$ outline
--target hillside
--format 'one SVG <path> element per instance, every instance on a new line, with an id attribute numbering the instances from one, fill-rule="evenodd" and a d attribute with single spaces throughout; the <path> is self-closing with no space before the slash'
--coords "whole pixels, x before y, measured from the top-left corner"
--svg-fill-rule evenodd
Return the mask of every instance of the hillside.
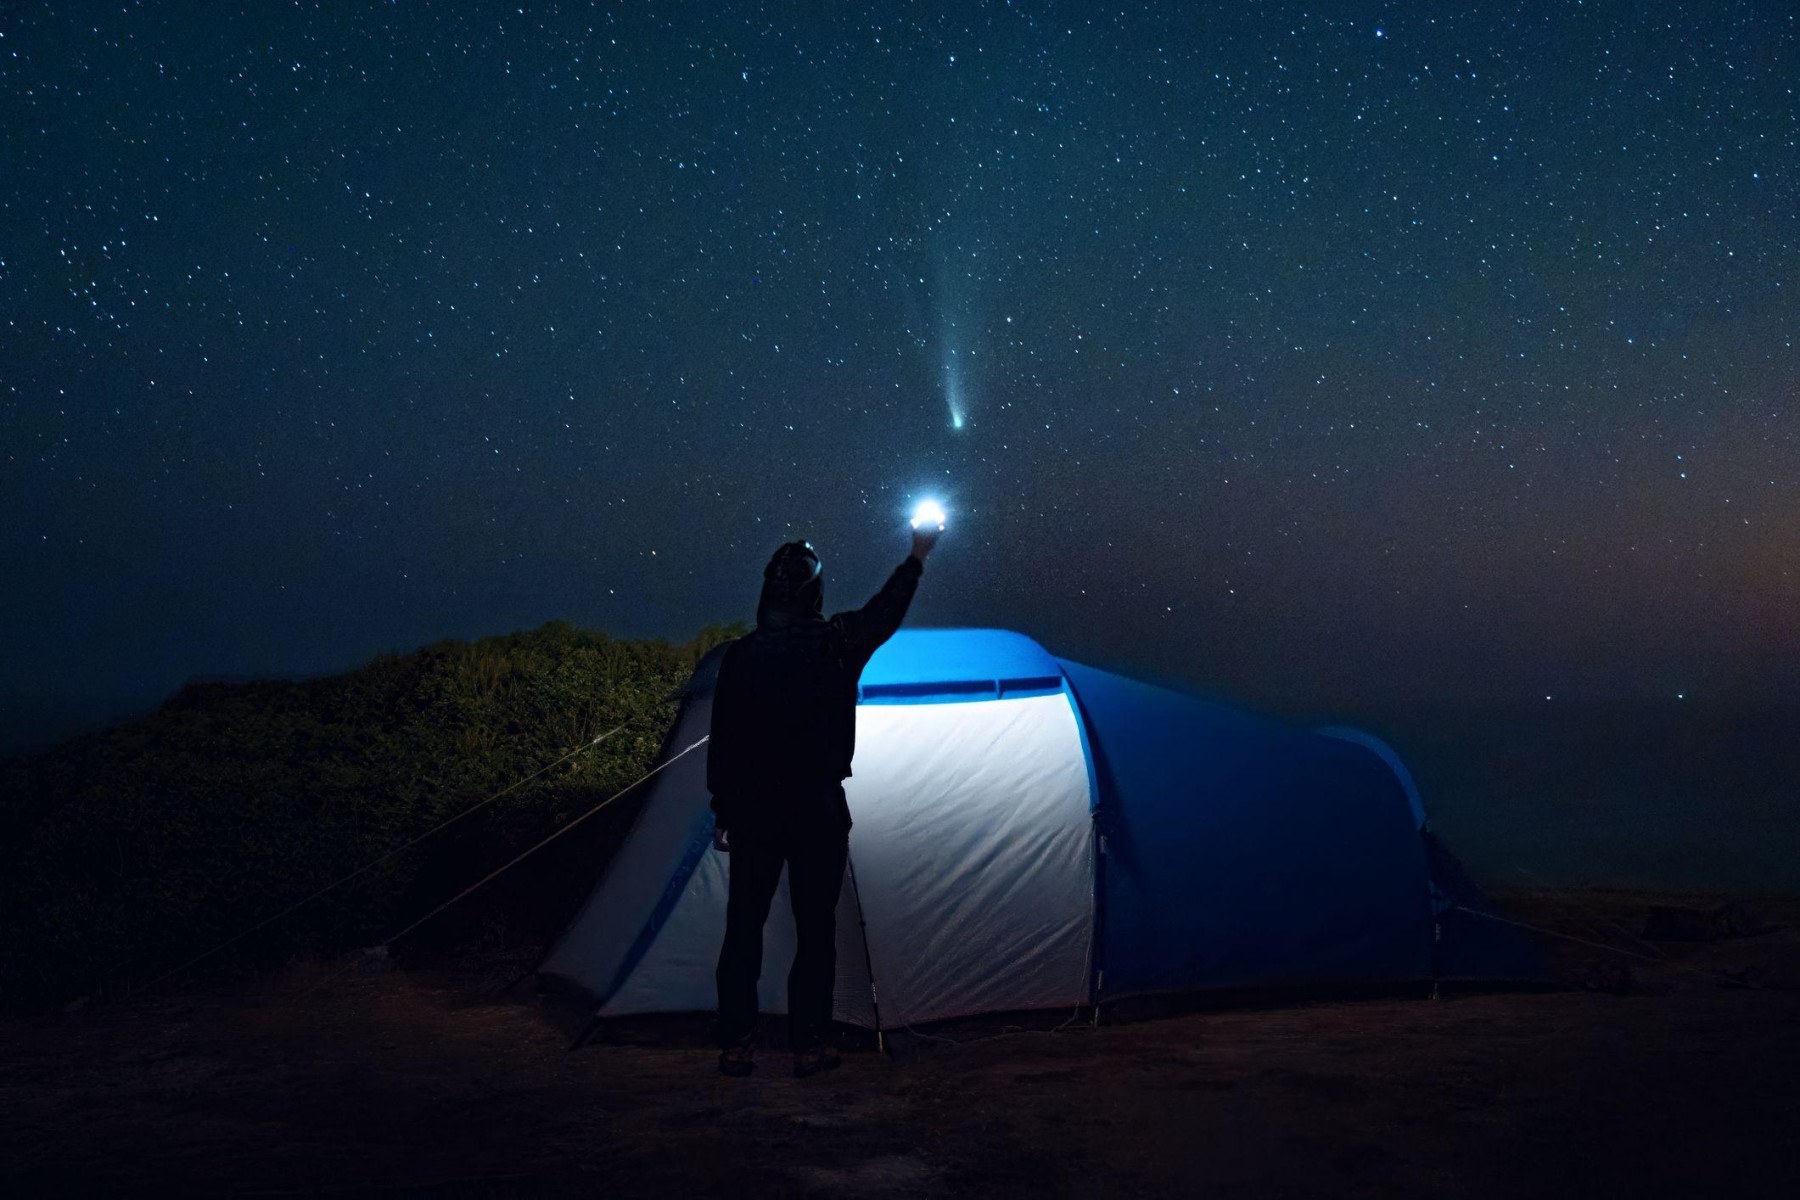
<path id="1" fill-rule="evenodd" d="M 205 964 L 208 969 L 280 962 L 300 951 L 334 952 L 374 942 L 641 775 L 659 749 L 680 689 L 700 655 L 737 631 L 714 626 L 686 644 L 621 640 L 554 622 L 534 631 L 386 656 L 346 674 L 312 680 L 190 684 L 149 716 L 0 765 L 0 1006 L 31 1007 L 137 986 L 363 865 L 618 725 L 625 728 L 417 847 L 385 862 Z M 594 862 L 609 853 L 632 810 L 620 803 L 532 864 L 530 889 L 499 884 L 431 926 L 423 943 L 545 936 L 591 882 Z"/>

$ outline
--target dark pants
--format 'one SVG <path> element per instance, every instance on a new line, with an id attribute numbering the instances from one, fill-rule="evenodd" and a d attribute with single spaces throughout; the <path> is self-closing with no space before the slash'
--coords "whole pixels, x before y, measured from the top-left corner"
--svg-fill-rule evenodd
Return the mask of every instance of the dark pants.
<path id="1" fill-rule="evenodd" d="M 758 1018 L 757 983 L 761 973 L 763 929 L 785 863 L 787 867 L 792 910 L 797 934 L 797 949 L 788 978 L 789 1040 L 796 1051 L 815 1044 L 831 1019 L 836 971 L 835 916 L 847 860 L 848 822 L 827 818 L 785 821 L 772 828 L 731 829 L 729 833 L 729 893 L 725 936 L 716 971 L 719 1013 L 716 1030 L 720 1047 L 729 1047 L 750 1038 Z"/>

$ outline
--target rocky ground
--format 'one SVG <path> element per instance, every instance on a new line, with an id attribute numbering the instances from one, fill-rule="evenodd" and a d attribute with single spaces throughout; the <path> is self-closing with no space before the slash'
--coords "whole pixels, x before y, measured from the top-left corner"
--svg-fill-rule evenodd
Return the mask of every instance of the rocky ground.
<path id="1" fill-rule="evenodd" d="M 1614 893 L 1552 893 L 1508 898 L 1511 913 L 1574 939 L 1549 941 L 1558 991 L 1348 999 L 1244 998 L 1094 1026 L 1053 1016 L 962 1023 L 900 1038 L 889 1057 L 861 1049 L 829 1076 L 795 1081 L 775 1053 L 746 1081 L 718 1077 L 699 1020 L 672 1019 L 616 1028 L 574 1054 L 565 1049 L 584 1016 L 522 986 L 495 998 L 511 964 L 499 961 L 375 972 L 301 963 L 271 978 L 82 1007 L 56 1017 L 0 1021 L 0 1187 L 6 1194 L 423 1192 L 436 1195 L 647 1194 L 1402 1196 L 1659 1196 L 1800 1194 L 1800 903 L 1761 902 L 1731 913 L 1703 902 Z M 1668 918 L 1658 932 L 1699 940 L 1644 940 L 1651 908 L 1673 903 L 1699 916 Z"/>

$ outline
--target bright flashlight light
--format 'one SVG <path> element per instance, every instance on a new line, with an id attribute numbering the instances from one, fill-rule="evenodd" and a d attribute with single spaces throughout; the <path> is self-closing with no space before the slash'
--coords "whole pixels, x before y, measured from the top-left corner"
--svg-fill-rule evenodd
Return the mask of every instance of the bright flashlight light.
<path id="1" fill-rule="evenodd" d="M 928 526 L 934 526 L 941 531 L 945 527 L 946 519 L 945 509 L 936 501 L 928 499 L 922 501 L 916 506 L 912 519 L 912 528 L 917 529 Z"/>

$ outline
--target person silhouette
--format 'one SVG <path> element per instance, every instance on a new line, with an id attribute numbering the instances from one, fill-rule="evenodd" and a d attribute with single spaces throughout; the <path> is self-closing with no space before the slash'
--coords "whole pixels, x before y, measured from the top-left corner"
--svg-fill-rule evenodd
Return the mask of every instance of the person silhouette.
<path id="1" fill-rule="evenodd" d="M 781 545 L 765 567 L 755 630 L 727 646 L 713 696 L 706 776 L 715 816 L 714 847 L 730 856 L 726 930 L 717 965 L 719 1071 L 740 1077 L 753 1071 L 763 928 L 785 863 L 798 944 L 788 978 L 789 1029 L 795 1076 L 804 1077 L 838 1066 L 838 1058 L 821 1041 L 831 1017 L 836 966 L 835 916 L 846 865 L 851 818 L 842 782 L 852 771 L 858 679 L 871 656 L 900 626 L 913 598 L 926 560 L 942 531 L 941 509 L 933 519 L 915 523 L 910 552 L 871 600 L 858 609 L 823 617 L 823 566 L 810 544 L 802 540 Z"/>

